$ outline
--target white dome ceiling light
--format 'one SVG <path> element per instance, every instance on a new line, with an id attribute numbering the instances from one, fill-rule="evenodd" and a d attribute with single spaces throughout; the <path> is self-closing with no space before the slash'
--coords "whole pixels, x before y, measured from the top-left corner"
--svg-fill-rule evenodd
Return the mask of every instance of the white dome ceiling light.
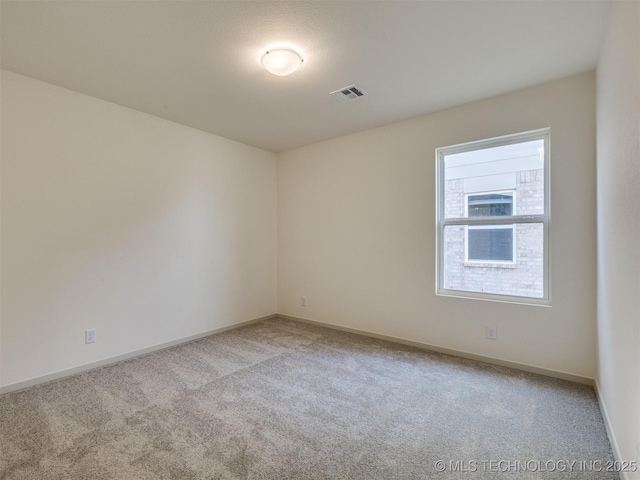
<path id="1" fill-rule="evenodd" d="M 269 49 L 262 55 L 261 62 L 265 69 L 271 73 L 278 76 L 285 76 L 294 72 L 299 68 L 303 61 L 302 56 L 293 49 L 281 47 L 279 48 Z"/>

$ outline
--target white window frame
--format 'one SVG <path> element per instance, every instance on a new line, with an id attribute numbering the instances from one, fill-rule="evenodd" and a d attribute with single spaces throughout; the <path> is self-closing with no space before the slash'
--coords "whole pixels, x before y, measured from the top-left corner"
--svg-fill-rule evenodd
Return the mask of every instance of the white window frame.
<path id="1" fill-rule="evenodd" d="M 532 305 L 551 306 L 551 266 L 550 243 L 551 217 L 550 150 L 550 128 L 536 130 L 440 148 L 436 148 L 436 290 L 436 295 Z M 445 180 L 445 159 L 447 155 L 525 142 L 535 140 L 543 140 L 544 146 L 544 212 L 539 214 L 487 217 L 468 217 L 467 202 L 465 197 L 465 217 L 453 218 L 446 218 L 444 210 Z M 513 225 L 514 231 L 514 249 L 516 224 L 543 224 L 543 297 L 529 297 L 466 291 L 449 289 L 444 288 L 444 231 L 446 226 L 501 225 Z M 467 258 L 467 241 L 465 240 L 465 258 Z M 514 194 L 514 209 L 516 199 Z"/>
<path id="2" fill-rule="evenodd" d="M 493 265 L 497 266 L 506 265 L 516 265 L 516 229 L 514 224 L 506 225 L 483 225 L 465 226 L 465 264 L 474 265 Z M 511 228 L 512 234 L 512 247 L 513 249 L 511 261 L 497 260 L 477 260 L 469 259 L 469 239 L 468 232 L 470 226 L 473 229 L 482 229 Z M 464 193 L 464 199 L 465 217 L 469 219 L 468 205 L 469 197 L 478 195 L 499 194 L 509 194 L 512 198 L 512 211 L 513 215 L 517 215 L 516 206 L 516 190 L 511 189 L 509 190 L 500 190 Z"/>

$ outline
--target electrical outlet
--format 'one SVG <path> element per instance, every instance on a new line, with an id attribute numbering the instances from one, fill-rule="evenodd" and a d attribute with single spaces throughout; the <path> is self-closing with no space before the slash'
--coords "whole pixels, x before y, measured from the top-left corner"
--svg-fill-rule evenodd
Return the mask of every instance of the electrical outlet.
<path id="1" fill-rule="evenodd" d="M 493 340 L 497 340 L 497 327 L 493 326 L 486 326 L 486 338 L 489 339 Z"/>
<path id="2" fill-rule="evenodd" d="M 85 343 L 88 344 L 95 343 L 96 341 L 96 330 L 94 329 L 89 329 L 85 331 Z"/>
<path id="3" fill-rule="evenodd" d="M 307 304 L 307 298 L 303 296 L 302 298 L 301 296 L 301 306 L 305 307 Z"/>

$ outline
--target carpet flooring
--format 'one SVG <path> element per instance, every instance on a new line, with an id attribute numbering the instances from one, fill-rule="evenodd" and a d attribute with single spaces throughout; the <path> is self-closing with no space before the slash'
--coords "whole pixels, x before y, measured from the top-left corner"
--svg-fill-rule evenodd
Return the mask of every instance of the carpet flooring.
<path id="1" fill-rule="evenodd" d="M 271 319 L 0 397 L 0 479 L 110 479 L 127 480 L 150 479 L 459 479 L 615 479 L 619 475 L 606 470 L 612 454 L 594 392 L 590 387 L 283 319 Z"/>

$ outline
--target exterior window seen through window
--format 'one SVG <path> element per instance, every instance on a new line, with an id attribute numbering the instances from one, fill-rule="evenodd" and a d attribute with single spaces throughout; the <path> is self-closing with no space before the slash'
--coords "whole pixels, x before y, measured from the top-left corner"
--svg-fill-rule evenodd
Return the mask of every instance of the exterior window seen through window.
<path id="1" fill-rule="evenodd" d="M 471 262 L 514 262 L 514 230 L 513 225 L 500 225 L 488 226 L 476 225 L 467 227 L 466 236 L 466 261 Z M 466 195 L 466 217 L 485 217 L 510 216 L 514 214 L 514 191 L 509 192 L 498 192 Z"/>

